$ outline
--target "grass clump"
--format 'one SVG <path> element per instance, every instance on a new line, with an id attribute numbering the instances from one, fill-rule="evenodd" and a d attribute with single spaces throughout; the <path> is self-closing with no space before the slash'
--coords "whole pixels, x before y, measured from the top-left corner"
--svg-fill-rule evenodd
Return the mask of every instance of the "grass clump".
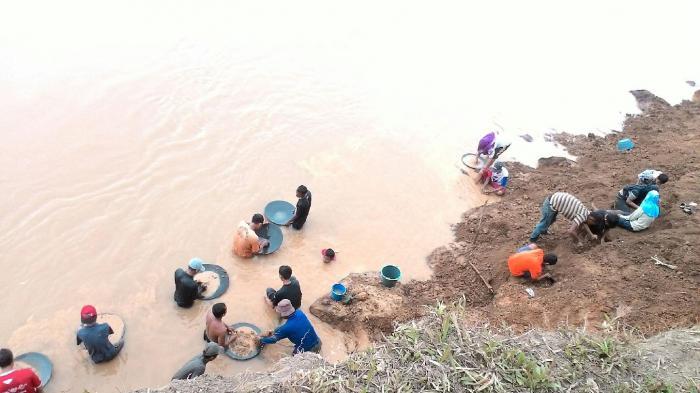
<path id="1" fill-rule="evenodd" d="M 394 333 L 368 351 L 354 354 L 345 362 L 316 369 L 276 387 L 278 391 L 336 392 L 614 392 L 669 392 L 682 391 L 661 380 L 650 381 L 649 376 L 630 368 L 630 355 L 623 349 L 625 344 L 613 335 L 592 336 L 576 330 L 564 330 L 553 332 L 530 331 L 518 335 L 506 328 L 494 329 L 489 326 L 467 326 L 464 322 L 465 308 L 461 302 L 450 306 L 439 304 L 429 310 L 428 315 L 419 320 L 397 325 Z"/>

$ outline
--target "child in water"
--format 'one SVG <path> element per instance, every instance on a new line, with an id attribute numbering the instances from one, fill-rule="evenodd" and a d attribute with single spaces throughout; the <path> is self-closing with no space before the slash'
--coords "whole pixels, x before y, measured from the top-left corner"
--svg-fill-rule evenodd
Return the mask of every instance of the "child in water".
<path id="1" fill-rule="evenodd" d="M 321 253 L 323 257 L 323 262 L 325 263 L 329 263 L 335 260 L 335 252 L 333 249 L 329 248 L 327 249 L 322 249 Z"/>

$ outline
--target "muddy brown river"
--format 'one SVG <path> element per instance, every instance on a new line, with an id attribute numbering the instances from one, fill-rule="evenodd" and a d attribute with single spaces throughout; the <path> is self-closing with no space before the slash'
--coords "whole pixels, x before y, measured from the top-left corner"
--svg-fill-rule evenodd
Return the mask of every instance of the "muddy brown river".
<path id="1" fill-rule="evenodd" d="M 472 182 L 455 168 L 459 155 L 471 149 L 485 130 L 504 128 L 513 134 L 513 151 L 526 161 L 558 151 L 553 145 L 529 145 L 516 135 L 528 132 L 540 141 L 543 132 L 569 125 L 602 132 L 619 125 L 621 113 L 634 111 L 634 99 L 622 98 L 629 83 L 648 82 L 653 62 L 645 70 L 607 63 L 611 78 L 595 82 L 570 78 L 571 67 L 590 70 L 590 61 L 578 59 L 581 46 L 561 46 L 558 57 L 548 59 L 548 45 L 527 47 L 546 33 L 518 18 L 526 8 L 503 14 L 499 8 L 474 9 L 457 1 L 443 6 L 363 3 L 336 8 L 325 2 L 269 6 L 224 2 L 120 2 L 107 6 L 85 1 L 35 3 L 30 1 L 7 5 L 0 16 L 0 130 L 2 139 L 0 216 L 0 286 L 3 290 L 0 343 L 18 353 L 37 350 L 49 356 L 56 367 L 48 392 L 114 392 L 142 386 L 161 386 L 186 361 L 201 351 L 205 312 L 214 302 L 200 302 L 187 311 L 177 308 L 172 299 L 174 271 L 195 256 L 228 269 L 232 284 L 221 300 L 228 305 L 227 323 L 252 322 L 266 330 L 274 327 L 277 318 L 262 299 L 266 286 L 279 287 L 278 265 L 290 264 L 304 291 L 303 310 L 349 272 L 373 271 L 389 262 L 401 266 L 405 280 L 429 277 L 425 259 L 432 249 L 451 240 L 450 224 L 457 222 L 462 211 L 483 201 Z M 295 202 L 295 188 L 303 183 L 314 193 L 310 216 L 302 231 L 285 230 L 283 247 L 273 255 L 241 261 L 230 253 L 235 226 L 276 198 Z M 126 346 L 116 360 L 96 367 L 74 340 L 83 304 L 94 304 L 99 312 L 118 314 L 126 321 Z M 222 357 L 209 365 L 208 373 L 225 374 L 264 369 L 292 350 L 288 342 L 266 348 L 260 357 L 241 363 Z M 312 318 L 323 341 L 323 357 L 332 361 L 343 359 L 355 340 Z M 696 51 L 685 50 L 663 64 L 691 64 Z M 554 18 L 562 36 L 577 42 L 576 21 L 567 34 L 567 23 Z M 319 250 L 330 247 L 338 251 L 336 262 L 323 265 Z M 604 89 L 612 92 L 609 103 L 589 100 Z M 525 55 L 550 61 L 508 65 Z M 629 41 L 627 36 L 609 44 L 647 45 L 650 40 Z M 631 11 L 620 8 L 597 16 L 613 19 Z M 595 30 L 588 39 L 607 44 L 606 37 Z M 674 24 L 666 34 L 684 37 Z"/>

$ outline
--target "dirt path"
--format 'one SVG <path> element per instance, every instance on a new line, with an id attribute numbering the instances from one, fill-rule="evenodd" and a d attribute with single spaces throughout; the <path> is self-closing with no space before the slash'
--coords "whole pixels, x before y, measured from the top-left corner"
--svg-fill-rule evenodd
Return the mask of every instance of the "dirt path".
<path id="1" fill-rule="evenodd" d="M 532 326 L 552 328 L 564 323 L 588 326 L 594 330 L 607 318 L 614 318 L 645 333 L 653 333 L 675 327 L 697 324 L 700 320 L 700 212 L 689 216 L 678 209 L 679 202 L 700 201 L 700 103 L 688 101 L 673 107 L 651 95 L 636 93 L 644 114 L 627 118 L 622 132 L 600 137 L 559 134 L 552 137 L 578 158 L 576 162 L 557 157 L 542 159 L 537 170 L 518 164 L 510 163 L 511 187 L 508 196 L 485 207 L 469 211 L 455 228 L 455 242 L 434 251 L 429 260 L 435 271 L 429 281 L 414 281 L 389 289 L 381 288 L 376 274 L 348 276 L 350 293 L 358 295 L 350 305 L 343 305 L 321 298 L 312 305 L 311 312 L 320 318 L 345 330 L 389 331 L 394 321 L 406 320 L 421 315 L 424 305 L 464 297 L 467 304 L 472 307 L 475 319 L 507 324 L 524 329 Z M 539 208 L 545 196 L 556 191 L 565 191 L 575 195 L 590 207 L 607 208 L 623 185 L 635 182 L 637 174 L 648 167 L 661 170 L 670 175 L 670 181 L 661 187 L 662 213 L 650 229 L 640 233 L 631 233 L 621 229 L 612 230 L 613 241 L 604 245 L 588 244 L 581 248 L 575 247 L 566 234 L 565 220 L 558 220 L 541 240 L 541 247 L 560 256 L 553 272 L 557 282 L 551 286 L 534 286 L 535 298 L 529 299 L 523 282 L 508 275 L 506 258 L 525 242 L 539 218 Z M 616 150 L 616 141 L 623 137 L 632 138 L 637 146 L 630 152 L 622 154 Z M 655 265 L 651 259 L 654 254 L 678 266 L 677 271 Z M 495 295 L 487 288 L 468 261 L 472 263 L 493 287 Z"/>

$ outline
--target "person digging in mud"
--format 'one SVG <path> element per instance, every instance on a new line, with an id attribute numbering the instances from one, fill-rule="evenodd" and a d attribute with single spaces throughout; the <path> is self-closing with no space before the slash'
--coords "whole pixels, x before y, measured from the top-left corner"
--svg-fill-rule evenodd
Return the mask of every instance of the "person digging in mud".
<path id="1" fill-rule="evenodd" d="M 230 328 L 224 323 L 222 319 L 227 313 L 227 306 L 223 303 L 217 303 L 212 306 L 211 310 L 207 313 L 205 321 L 206 328 L 204 334 L 204 340 L 208 342 L 213 342 L 223 347 L 226 347 L 235 342 L 236 336 Z"/>
<path id="2" fill-rule="evenodd" d="M 613 208 L 628 214 L 637 209 L 648 193 L 653 190 L 658 192 L 660 188 L 655 184 L 631 184 L 625 186 L 619 191 L 613 204 Z"/>
<path id="3" fill-rule="evenodd" d="M 300 185 L 296 191 L 296 195 L 298 199 L 295 211 L 293 217 L 284 225 L 287 226 L 291 225 L 295 229 L 300 230 L 306 222 L 310 209 L 312 200 L 312 196 L 310 192 L 305 185 Z"/>
<path id="4" fill-rule="evenodd" d="M 234 238 L 233 247 L 233 253 L 238 256 L 244 258 L 252 258 L 255 254 L 259 254 L 263 252 L 263 248 L 269 244 L 269 240 L 260 238 L 256 233 L 256 231 L 262 228 L 264 221 L 264 216 L 258 213 L 253 215 L 250 224 L 244 222 L 240 222 Z"/>
<path id="5" fill-rule="evenodd" d="M 301 305 L 302 294 L 298 280 L 292 276 L 292 268 L 286 265 L 280 266 L 278 271 L 280 280 L 282 281 L 282 286 L 278 291 L 271 288 L 266 288 L 266 298 L 273 308 L 277 306 L 279 302 L 285 299 L 289 300 L 294 308 L 299 308 Z"/>
<path id="6" fill-rule="evenodd" d="M 592 211 L 586 221 L 586 223 L 591 232 L 599 239 L 601 244 L 612 239 L 609 238 L 609 230 L 619 225 L 620 220 L 618 211 L 610 211 L 601 209 Z"/>
<path id="7" fill-rule="evenodd" d="M 526 250 L 517 252 L 509 257 L 507 262 L 510 273 L 516 277 L 522 277 L 534 281 L 546 280 L 553 284 L 554 280 L 550 273 L 543 273 L 545 269 L 545 265 L 555 265 L 557 262 L 557 256 L 554 254 L 544 254 L 543 250 L 532 245 L 525 246 Z"/>
<path id="8" fill-rule="evenodd" d="M 206 285 L 194 280 L 194 276 L 197 274 L 205 271 L 202 260 L 198 258 L 192 258 L 188 264 L 187 271 L 179 268 L 174 272 L 175 286 L 174 299 L 179 307 L 187 308 L 191 307 L 196 299 L 201 299 L 203 293 L 206 289 Z"/>
<path id="9" fill-rule="evenodd" d="M 638 174 L 638 184 L 645 184 L 650 185 L 648 184 L 654 185 L 652 184 L 660 185 L 664 184 L 669 180 L 668 175 L 662 172 L 657 170 L 647 169 Z"/>
<path id="10" fill-rule="evenodd" d="M 496 195 L 501 196 L 505 194 L 507 184 L 509 176 L 508 170 L 507 170 L 502 162 L 496 162 L 493 167 L 484 170 L 478 180 L 484 185 L 481 191 L 485 194 L 495 193 Z"/>
<path id="11" fill-rule="evenodd" d="M 660 197 L 657 191 L 651 190 L 646 196 L 640 205 L 635 211 L 628 215 L 621 215 L 618 225 L 627 230 L 637 232 L 648 228 L 660 214 L 659 199 Z"/>
<path id="12" fill-rule="evenodd" d="M 210 342 L 206 344 L 206 346 L 201 355 L 196 356 L 190 360 L 184 365 L 173 375 L 172 380 L 184 380 L 193 379 L 204 374 L 206 370 L 206 364 L 217 358 L 220 348 L 216 343 Z"/>
<path id="13" fill-rule="evenodd" d="M 557 192 L 545 198 L 541 207 L 541 219 L 535 227 L 528 242 L 535 243 L 541 235 L 547 233 L 548 229 L 556 220 L 559 213 L 572 222 L 567 232 L 578 246 L 582 245 L 578 232 L 581 231 L 590 239 L 594 241 L 598 239 L 600 234 L 595 234 L 591 231 L 591 227 L 597 228 L 600 224 L 601 215 L 595 215 L 578 199 L 573 195 L 563 192 Z M 617 222 L 617 215 L 613 221 Z M 612 216 L 608 216 L 612 222 Z M 601 216 L 605 219 L 605 214 Z"/>
<path id="14" fill-rule="evenodd" d="M 322 343 L 306 315 L 299 309 L 295 309 L 287 298 L 279 302 L 275 309 L 286 322 L 274 331 L 269 331 L 262 335 L 258 336 L 258 340 L 261 345 L 273 344 L 285 338 L 289 339 L 294 345 L 293 355 L 304 352 L 310 352 L 319 353 L 321 349 Z"/>
<path id="15" fill-rule="evenodd" d="M 114 334 L 112 327 L 106 323 L 96 323 L 97 319 L 96 307 L 89 305 L 84 305 L 81 310 L 81 320 L 82 326 L 77 333 L 77 345 L 84 344 L 91 358 L 94 363 L 101 363 L 109 361 L 115 358 L 124 346 L 123 339 L 116 344 L 112 344 L 109 339 L 109 335 Z"/>

